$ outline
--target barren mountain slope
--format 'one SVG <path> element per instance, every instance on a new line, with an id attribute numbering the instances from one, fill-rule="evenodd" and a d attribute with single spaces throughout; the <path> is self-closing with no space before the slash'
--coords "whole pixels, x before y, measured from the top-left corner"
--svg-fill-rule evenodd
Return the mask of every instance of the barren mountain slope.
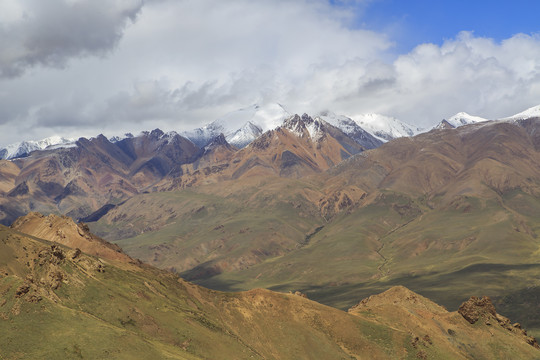
<path id="1" fill-rule="evenodd" d="M 202 150 L 190 141 L 174 132 L 165 133 L 158 129 L 111 142 L 102 135 L 89 139 L 81 138 L 72 147 L 31 152 L 30 156 L 13 160 L 10 166 L 0 166 L 1 223 L 9 224 L 18 216 L 34 210 L 49 213 L 61 213 L 77 218 L 99 218 L 111 207 L 141 192 L 165 191 L 248 177 L 273 175 L 298 178 L 323 171 L 352 155 L 365 149 L 340 130 L 320 119 L 314 119 L 305 115 L 289 117 L 279 129 L 267 132 L 241 151 L 227 143 L 223 135 L 219 135 Z"/>
<path id="2" fill-rule="evenodd" d="M 184 163 L 192 161 L 199 152 L 198 148 L 188 140 L 176 134 L 165 134 L 158 129 L 113 143 L 102 135 L 91 139 L 80 138 L 74 147 L 33 152 L 30 156 L 7 162 L 0 168 L 0 190 L 3 213 L 0 219 L 1 223 L 9 224 L 19 215 L 35 210 L 47 213 L 62 213 L 78 218 L 87 216 L 106 204 L 116 204 L 148 188 L 167 175 L 181 172 L 180 166 Z"/>
<path id="3" fill-rule="evenodd" d="M 130 257 L 123 253 L 119 247 L 108 242 L 96 236 L 90 232 L 88 227 L 83 223 L 76 224 L 71 218 L 64 216 L 58 216 L 51 214 L 47 216 L 33 212 L 16 220 L 11 228 L 20 232 L 43 239 L 55 242 L 74 249 L 79 249 L 83 252 L 91 255 L 105 258 L 111 260 L 125 261 L 128 262 L 133 261 Z"/>
<path id="4" fill-rule="evenodd" d="M 236 152 L 232 152 L 230 147 L 223 138 L 219 137 L 205 151 L 201 159 L 191 164 L 182 166 L 182 175 L 164 178 L 156 188 L 160 191 L 168 191 L 212 183 L 217 183 L 227 180 L 241 180 L 247 178 L 273 176 L 292 178 L 300 178 L 324 171 L 345 159 L 365 149 L 342 131 L 320 119 L 314 119 L 305 114 L 301 117 L 296 115 L 287 119 L 282 126 L 264 133 L 248 145 Z"/>
<path id="5" fill-rule="evenodd" d="M 436 130 L 410 138 L 397 139 L 374 150 L 341 164 L 327 174 L 328 183 L 334 183 L 336 179 L 373 188 L 397 191 L 411 195 L 435 197 L 444 194 L 445 200 L 450 200 L 459 195 L 492 196 L 493 192 L 500 193 L 519 187 L 531 194 L 538 191 L 540 172 L 537 131 L 540 126 L 540 119 L 531 119 L 516 123 L 487 122 L 465 126 L 457 129 L 448 129 Z"/>

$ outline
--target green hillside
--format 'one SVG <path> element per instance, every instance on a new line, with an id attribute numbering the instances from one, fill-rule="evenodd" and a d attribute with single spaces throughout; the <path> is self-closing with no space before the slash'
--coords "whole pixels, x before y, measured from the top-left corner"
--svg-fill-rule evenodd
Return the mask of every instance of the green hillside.
<path id="1" fill-rule="evenodd" d="M 312 301 L 299 294 L 283 294 L 261 289 L 238 293 L 225 293 L 208 290 L 184 281 L 172 274 L 132 261 L 113 261 L 86 255 L 77 250 L 0 227 L 0 333 L 0 355 L 2 359 L 134 359 L 386 359 L 447 358 L 451 359 L 511 357 L 517 359 L 529 359 L 540 356 L 536 342 L 522 330 L 509 325 L 509 320 L 473 307 L 474 313 L 478 312 L 481 320 L 472 325 L 460 314 L 451 312 L 400 286 L 362 302 L 348 313 Z"/>

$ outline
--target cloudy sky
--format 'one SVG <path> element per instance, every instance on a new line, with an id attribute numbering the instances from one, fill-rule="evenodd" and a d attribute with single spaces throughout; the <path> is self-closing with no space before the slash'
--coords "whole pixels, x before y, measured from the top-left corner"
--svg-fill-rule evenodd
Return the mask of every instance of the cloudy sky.
<path id="1" fill-rule="evenodd" d="M 119 134 L 157 128 L 181 131 L 201 126 L 228 112 L 256 103 L 281 103 L 290 111 L 314 113 L 325 109 L 349 116 L 373 112 L 393 116 L 411 124 L 426 127 L 460 111 L 489 118 L 505 117 L 540 104 L 540 27 L 536 18 L 540 12 L 540 2 L 520 0 L 507 1 L 349 0 L 0 0 L 0 146 L 26 139 L 39 139 L 56 134 L 75 137 Z"/>

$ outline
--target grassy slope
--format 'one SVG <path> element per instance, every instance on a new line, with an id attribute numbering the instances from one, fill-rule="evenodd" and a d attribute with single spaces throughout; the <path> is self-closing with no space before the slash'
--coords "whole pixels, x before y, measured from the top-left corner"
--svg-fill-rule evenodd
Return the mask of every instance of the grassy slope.
<path id="1" fill-rule="evenodd" d="M 342 212 L 328 223 L 316 216 L 300 216 L 299 207 L 306 214 L 313 212 L 306 198 L 297 195 L 307 183 L 292 183 L 290 189 L 281 191 L 280 195 L 248 189 L 238 198 L 228 192 L 225 196 L 188 191 L 144 195 L 143 200 L 149 207 L 168 206 L 178 217 L 161 229 L 117 242 L 130 254 L 165 268 L 185 269 L 191 267 L 196 269 L 184 273 L 203 285 L 220 290 L 235 291 L 261 287 L 282 291 L 301 290 L 317 301 L 344 309 L 348 308 L 361 298 L 396 285 L 403 285 L 432 298 L 451 309 L 455 309 L 470 295 L 488 295 L 494 297 L 501 312 L 523 323 L 537 334 L 540 326 L 526 309 L 536 312 L 532 304 L 538 296 L 534 280 L 540 276 L 539 245 L 536 236 L 539 227 L 540 209 L 537 199 L 518 190 L 511 191 L 497 198 L 458 197 L 451 203 L 435 210 L 430 209 L 423 199 L 413 199 L 401 194 L 385 191 L 370 205 Z M 135 198 L 133 206 L 141 207 Z"/>
<path id="2" fill-rule="evenodd" d="M 69 249 L 64 249 L 66 259 L 57 263 L 43 261 L 51 243 L 25 237 L 1 227 L 0 238 L 2 275 L 0 279 L 0 332 L 5 335 L 0 338 L 0 354 L 3 359 L 31 358 L 154 359 L 243 358 L 312 358 L 321 354 L 326 358 L 349 358 L 351 354 L 360 354 L 368 349 L 375 358 L 389 358 L 396 349 L 383 347 L 372 341 L 388 342 L 388 336 L 395 331 L 386 328 L 377 335 L 370 334 L 370 329 L 379 325 L 294 295 L 278 294 L 260 290 L 239 294 L 218 293 L 186 283 L 174 276 L 151 268 L 122 263 L 105 262 L 105 272 L 95 272 L 93 266 L 104 261 L 82 255 L 75 261 L 71 261 Z M 63 273 L 62 285 L 57 289 L 52 289 L 47 282 L 51 273 Z M 28 282 L 31 277 L 31 291 L 19 298 L 14 296 L 22 284 Z M 42 296 L 39 302 L 28 301 L 33 294 Z"/>
<path id="3" fill-rule="evenodd" d="M 306 236 L 320 225 L 322 221 L 311 204 L 300 196 L 282 198 L 274 192 L 268 193 L 254 187 L 246 189 L 234 197 L 190 191 L 146 194 L 129 200 L 121 208 L 121 212 L 113 210 L 105 219 L 97 224 L 91 224 L 92 230 L 105 236 L 119 245 L 132 256 L 159 267 L 171 269 L 181 272 L 204 264 L 199 268 L 210 269 L 214 266 L 220 271 L 241 269 L 259 262 L 267 258 L 282 255 L 301 246 Z M 196 269 L 190 278 L 197 278 Z M 124 240 L 113 240 L 127 236 Z"/>
<path id="4" fill-rule="evenodd" d="M 400 312 L 392 306 L 388 309 L 374 307 L 350 313 L 322 305 L 297 295 L 276 293 L 266 290 L 255 290 L 236 294 L 211 291 L 183 281 L 169 273 L 127 262 L 107 261 L 82 254 L 77 256 L 73 250 L 62 247 L 51 248 L 50 242 L 29 237 L 0 226 L 0 333 L 0 356 L 4 359 L 35 358 L 90 359 L 258 359 L 310 359 L 314 358 L 337 359 L 413 359 L 426 355 L 438 358 L 503 358 L 528 359 L 538 355 L 538 351 L 513 332 L 483 324 L 470 325 L 457 313 L 449 313 L 426 299 L 422 299 L 420 311 L 414 294 L 405 289 L 396 289 L 394 295 L 380 295 L 387 301 L 400 303 Z M 427 335 L 433 340 L 416 344 L 414 337 Z M 21 296 L 16 295 L 24 284 L 29 285 L 29 291 Z M 424 322 L 423 317 L 437 318 L 434 324 Z M 61 274 L 61 282 L 54 284 L 55 274 Z M 414 314 L 406 319 L 395 314 Z"/>
<path id="5" fill-rule="evenodd" d="M 494 297 L 502 313 L 518 320 L 537 333 L 540 329 L 534 304 L 540 293 L 537 280 L 540 276 L 539 241 L 535 235 L 539 225 L 537 214 L 537 200 L 521 192 L 506 196 L 504 204 L 475 198 L 462 198 L 443 211 L 431 211 L 419 202 L 411 204 L 422 211 L 422 215 L 402 215 L 392 210 L 388 211 L 388 201 L 396 202 L 389 197 L 384 202 L 359 209 L 351 215 L 339 217 L 314 236 L 309 246 L 279 258 L 269 260 L 243 271 L 230 272 L 199 282 L 210 287 L 238 290 L 260 286 L 278 290 L 302 290 L 318 301 L 342 308 L 348 308 L 356 300 L 396 285 L 404 285 L 435 300 L 453 310 L 471 295 L 488 295 Z"/>

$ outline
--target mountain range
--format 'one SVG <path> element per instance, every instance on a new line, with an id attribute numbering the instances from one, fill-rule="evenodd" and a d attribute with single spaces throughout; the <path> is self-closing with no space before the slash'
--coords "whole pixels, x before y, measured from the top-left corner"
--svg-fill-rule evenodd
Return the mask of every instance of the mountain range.
<path id="1" fill-rule="evenodd" d="M 49 148 L 3 163 L 5 170 L 1 180 L 4 195 L 0 202 L 3 223 L 8 224 L 21 214 L 35 210 L 47 212 L 56 211 L 77 218 L 82 218 L 105 206 L 118 203 L 138 193 L 191 186 L 201 181 L 217 181 L 221 179 L 240 178 L 252 173 L 277 174 L 281 176 L 296 177 L 323 171 L 348 157 L 366 149 L 360 142 L 378 143 L 370 134 L 363 133 L 353 139 L 339 129 L 321 119 L 295 115 L 285 119 L 281 126 L 266 132 L 240 150 L 229 144 L 222 133 L 201 148 L 188 139 L 175 132 L 165 133 L 158 129 L 135 136 L 116 138 L 111 141 L 102 135 L 89 139 L 81 138 L 68 147 Z"/>
<path id="2" fill-rule="evenodd" d="M 460 113 L 428 131 L 408 130 L 390 119 L 376 134 L 366 130 L 368 123 L 326 112 L 314 116 L 283 113 L 277 105 L 273 110 L 284 115 L 276 126 L 261 106 L 242 110 L 243 115 L 230 129 L 243 129 L 249 123 L 262 132 L 243 144 L 228 142 L 239 134 L 227 130 L 223 119 L 201 130 L 200 142 L 177 133 L 156 129 L 135 136 L 80 138 L 74 144 L 34 151 L 23 157 L 0 161 L 0 218 L 5 227 L 0 227 L 4 249 L 0 264 L 7 307 L 3 314 L 19 330 L 34 322 L 24 314 L 37 314 L 41 325 L 58 323 L 59 319 L 81 319 L 81 325 L 98 332 L 87 341 L 100 340 L 99 329 L 113 340 L 129 331 L 130 343 L 154 356 L 176 358 L 211 358 L 221 351 L 263 358 L 310 357 L 311 351 L 329 354 L 328 358 L 357 357 L 368 348 L 371 358 L 439 358 L 446 352 L 454 358 L 535 358 L 535 342 L 506 316 L 524 325 L 532 335 L 540 335 L 538 302 L 540 207 L 540 106 L 505 119 L 490 121 Z M 96 355 L 95 347 L 60 341 L 66 351 Z M 250 332 L 261 324 L 270 324 L 261 333 L 284 344 L 283 350 Z M 304 333 L 303 341 L 291 343 L 278 334 L 281 325 L 291 329 L 290 339 Z M 19 343 L 10 337 L 2 346 L 15 356 Z M 98 306 L 106 295 L 113 302 L 110 313 Z M 153 303 L 166 310 L 170 318 L 148 304 Z M 33 305 L 46 300 L 44 313 Z M 470 345 L 473 338 L 483 339 L 478 347 Z M 108 352 L 115 347 L 103 340 Z M 58 355 L 59 348 L 51 347 L 51 354 Z M 453 311 L 448 312 L 427 297 Z"/>
<path id="3" fill-rule="evenodd" d="M 223 133 L 228 143 L 238 148 L 243 148 L 265 132 L 277 128 L 291 115 L 282 105 L 271 103 L 263 106 L 256 104 L 229 113 L 202 127 L 188 131 L 181 132 L 180 135 L 190 140 L 196 145 L 201 148 L 207 145 L 216 137 Z M 380 146 L 383 142 L 400 137 L 407 137 L 431 130 L 409 125 L 393 117 L 372 113 L 359 115 L 352 118 L 327 111 L 323 111 L 313 116 L 334 125 L 368 149 Z M 32 151 L 59 148 L 75 147 L 76 139 L 53 136 L 46 139 L 25 141 L 14 143 L 0 149 L 0 159 L 13 159 L 28 156 Z M 443 120 L 432 128 L 453 128 L 473 123 L 487 121 L 487 119 L 461 112 L 453 116 Z M 539 105 L 512 116 L 499 119 L 503 122 L 540 116 L 540 105 Z M 130 132 L 122 136 L 114 136 L 109 139 L 113 143 L 128 138 L 134 137 Z M 173 130 L 170 134 L 177 134 Z"/>
<path id="4" fill-rule="evenodd" d="M 229 113 L 200 128 L 179 133 L 190 140 L 201 149 L 222 133 L 228 143 L 238 148 L 243 148 L 266 131 L 272 130 L 282 125 L 283 121 L 292 115 L 280 104 L 271 103 L 264 105 L 255 104 Z M 379 146 L 383 142 L 400 137 L 413 136 L 427 130 L 409 125 L 395 118 L 374 113 L 357 115 L 353 118 L 341 115 L 336 115 L 328 110 L 311 116 L 323 120 L 339 128 L 364 146 L 369 149 Z M 69 139 L 58 136 L 55 136 L 37 141 L 25 141 L 11 144 L 0 150 L 0 159 L 12 159 L 28 156 L 32 151 L 50 148 L 68 147 L 75 146 L 76 139 Z M 455 127 L 488 120 L 462 112 L 442 121 L 434 127 L 439 128 L 445 124 L 451 127 Z M 538 107 L 533 107 L 523 112 L 507 118 L 505 120 L 538 116 Z M 122 136 L 114 136 L 109 139 L 112 143 L 127 138 L 134 137 L 130 132 Z"/>
<path id="5" fill-rule="evenodd" d="M 358 121 L 326 111 L 316 116 L 302 115 L 291 115 L 280 105 L 275 104 L 262 107 L 256 105 L 228 114 L 203 128 L 181 135 L 173 131 L 165 133 L 158 129 L 135 136 L 128 134 L 108 139 L 101 135 L 91 139 L 81 138 L 75 141 L 58 137 L 38 142 L 25 142 L 2 151 L 13 163 L 2 164 L 6 171 L 1 179 L 3 198 L 0 202 L 0 222 L 7 224 L 28 211 L 37 210 L 46 212 L 55 211 L 78 218 L 85 218 L 104 206 L 109 207 L 141 192 L 189 187 L 204 182 L 214 182 L 254 173 L 299 177 L 326 170 L 348 157 L 362 151 L 376 148 L 389 139 L 412 136 L 422 130 L 412 128 L 395 119 L 372 114 L 364 116 Z M 434 128 L 453 127 L 480 122 L 484 119 L 460 113 L 444 121 Z M 502 121 L 512 121 L 537 114 L 539 107 L 534 107 Z"/>
<path id="6" fill-rule="evenodd" d="M 70 139 L 58 136 L 51 137 L 36 141 L 32 140 L 28 141 L 24 141 L 17 143 L 11 144 L 5 147 L 0 149 L 0 159 L 11 159 L 23 157 L 28 156 L 32 152 L 38 150 L 50 149 L 57 148 L 63 148 L 70 147 L 74 146 L 75 139 Z"/>

